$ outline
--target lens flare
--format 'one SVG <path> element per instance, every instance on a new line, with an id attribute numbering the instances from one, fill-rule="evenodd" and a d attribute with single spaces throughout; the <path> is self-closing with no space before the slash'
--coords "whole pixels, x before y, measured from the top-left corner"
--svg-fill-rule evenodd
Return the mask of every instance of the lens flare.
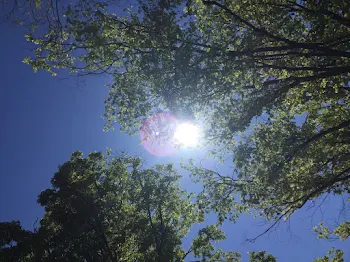
<path id="1" fill-rule="evenodd" d="M 141 129 L 141 142 L 145 149 L 151 154 L 157 156 L 167 156 L 171 155 L 177 151 L 178 147 L 173 143 L 172 138 L 176 126 L 177 120 L 174 116 L 168 113 L 158 113 L 153 115 L 145 121 L 143 123 Z"/>

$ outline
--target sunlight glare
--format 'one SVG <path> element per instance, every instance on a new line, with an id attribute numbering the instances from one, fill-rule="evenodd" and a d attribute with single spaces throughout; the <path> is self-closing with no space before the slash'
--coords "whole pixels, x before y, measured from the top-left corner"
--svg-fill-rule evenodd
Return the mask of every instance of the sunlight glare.
<path id="1" fill-rule="evenodd" d="M 174 133 L 174 139 L 180 144 L 189 147 L 193 147 L 197 145 L 199 137 L 199 131 L 198 127 L 190 123 L 182 123 L 177 126 L 177 127 Z"/>

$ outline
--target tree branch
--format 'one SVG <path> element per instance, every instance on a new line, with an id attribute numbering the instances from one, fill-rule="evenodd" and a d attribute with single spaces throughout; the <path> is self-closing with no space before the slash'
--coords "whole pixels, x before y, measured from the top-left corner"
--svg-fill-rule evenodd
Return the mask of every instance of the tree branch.
<path id="1" fill-rule="evenodd" d="M 273 34 L 264 29 L 255 27 L 255 26 L 238 15 L 234 13 L 234 12 L 224 5 L 215 1 L 212 1 L 202 0 L 203 4 L 208 6 L 213 5 L 214 5 L 224 10 L 230 14 L 234 19 L 244 24 L 255 32 L 262 36 L 264 36 L 275 40 L 279 42 L 283 42 L 289 44 L 295 44 L 296 42 Z"/>
<path id="2" fill-rule="evenodd" d="M 326 135 L 343 128 L 350 127 L 350 120 L 348 120 L 338 125 L 327 129 L 322 131 L 303 142 L 290 156 L 286 158 L 286 162 L 290 162 L 298 152 L 304 149 L 311 143 L 316 141 L 320 139 Z"/>

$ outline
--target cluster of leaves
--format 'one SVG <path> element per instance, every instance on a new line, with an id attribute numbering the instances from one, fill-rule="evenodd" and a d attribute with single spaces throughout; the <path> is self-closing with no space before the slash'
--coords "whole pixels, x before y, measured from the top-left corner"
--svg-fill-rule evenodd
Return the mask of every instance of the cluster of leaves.
<path id="1" fill-rule="evenodd" d="M 344 262 L 343 256 L 344 252 L 340 250 L 334 250 L 334 248 L 332 248 L 324 257 L 315 259 L 314 262 Z"/>
<path id="2" fill-rule="evenodd" d="M 34 236 L 33 232 L 28 231 L 23 229 L 20 225 L 19 221 L 13 221 L 11 222 L 1 222 L 0 225 L 0 257 L 4 262 L 6 258 L 9 261 L 21 261 L 28 257 L 33 247 L 33 242 Z"/>
<path id="3" fill-rule="evenodd" d="M 0 223 L 0 258 L 5 261 L 144 261 L 183 261 L 190 254 L 204 261 L 240 261 L 240 254 L 233 252 L 224 252 L 215 248 L 213 242 L 225 239 L 224 233 L 214 225 L 207 226 L 200 230 L 188 251 L 183 249 L 181 240 L 187 235 L 191 226 L 195 223 L 203 222 L 204 215 L 191 200 L 192 196 L 180 188 L 179 183 L 180 178 L 171 165 L 158 165 L 152 168 L 141 169 L 142 161 L 138 158 L 133 158 L 126 156 L 112 158 L 108 160 L 100 153 L 91 153 L 87 158 L 83 158 L 81 152 L 77 151 L 72 154 L 71 159 L 62 165 L 52 179 L 52 187 L 40 193 L 37 200 L 45 209 L 45 215 L 40 221 L 40 226 L 32 232 L 23 229 L 17 221 Z M 261 261 L 253 255 L 253 261 Z"/>
<path id="4" fill-rule="evenodd" d="M 329 227 L 325 227 L 323 222 L 321 222 L 318 226 L 314 227 L 314 230 L 317 234 L 318 232 L 318 238 L 323 238 L 327 239 L 334 238 L 338 238 L 343 241 L 347 239 L 350 235 L 350 223 L 349 221 L 345 221 L 334 229 L 331 233 Z"/>
<path id="5" fill-rule="evenodd" d="M 317 237 L 321 239 L 339 239 L 342 241 L 346 240 L 350 235 L 350 221 L 346 221 L 336 227 L 335 229 L 331 230 L 327 227 L 325 227 L 323 222 L 322 222 L 317 226 L 316 226 L 312 229 L 318 234 Z M 343 257 L 344 253 L 342 250 L 334 250 L 334 248 L 332 248 L 324 257 L 315 259 L 315 262 L 329 262 L 327 261 L 336 262 L 342 262 L 344 261 Z"/>

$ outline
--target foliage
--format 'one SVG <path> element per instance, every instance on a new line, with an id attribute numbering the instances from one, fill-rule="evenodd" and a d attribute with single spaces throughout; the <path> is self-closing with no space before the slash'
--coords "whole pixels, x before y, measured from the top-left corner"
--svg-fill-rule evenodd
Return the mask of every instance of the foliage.
<path id="1" fill-rule="evenodd" d="M 31 252 L 33 247 L 33 243 L 35 239 L 33 233 L 22 228 L 19 221 L 14 221 L 10 222 L 1 222 L 0 225 L 0 258 L 8 258 L 7 261 L 26 261 L 26 259 L 31 257 Z"/>
<path id="2" fill-rule="evenodd" d="M 313 228 L 316 233 L 318 233 L 318 238 L 331 239 L 329 238 L 335 239 L 333 238 L 338 238 L 342 241 L 346 240 L 350 235 L 350 221 L 346 221 L 336 227 L 333 231 L 334 232 L 330 232 L 330 229 L 327 227 L 325 227 L 323 222 L 321 222 L 318 226 Z"/>
<path id="3" fill-rule="evenodd" d="M 328 253 L 327 255 L 322 258 L 318 258 L 313 261 L 316 262 L 344 262 L 343 255 L 344 254 L 343 251 L 339 250 L 334 250 L 334 248 L 332 248 Z"/>
<path id="4" fill-rule="evenodd" d="M 215 246 L 210 242 L 216 239 L 216 241 L 225 239 L 225 235 L 223 231 L 219 230 L 218 228 L 213 225 L 204 228 L 199 231 L 198 237 L 193 240 L 192 250 L 193 250 L 195 256 L 203 258 L 203 261 L 229 261 L 236 262 L 240 261 L 240 254 L 236 252 L 232 252 L 226 253 L 221 250 L 215 250 Z"/>
<path id="5" fill-rule="evenodd" d="M 249 262 L 275 262 L 277 261 L 275 257 L 274 257 L 270 254 L 268 254 L 264 251 L 260 251 L 258 252 L 250 252 L 250 258 Z"/>
<path id="6" fill-rule="evenodd" d="M 196 262 L 241 262 L 241 255 L 236 252 L 226 252 L 216 248 L 214 243 L 225 239 L 225 233 L 215 225 L 210 225 L 199 230 L 198 236 L 194 238 L 188 252 L 182 245 L 182 238 L 187 237 L 190 227 L 195 223 L 200 223 L 204 221 L 204 212 L 193 201 L 193 196 L 182 190 L 179 184 L 180 175 L 176 173 L 171 164 L 154 166 L 146 169 L 142 168 L 142 162 L 140 158 L 133 158 L 126 155 L 105 158 L 102 153 L 91 153 L 84 159 L 81 152 L 77 151 L 71 155 L 71 159 L 60 166 L 51 181 L 52 187 L 41 192 L 38 197 L 38 203 L 45 208 L 45 213 L 40 222 L 40 226 L 32 232 L 21 228 L 19 221 L 5 222 L 0 223 L 0 257 L 6 261 L 143 261 L 147 262 L 152 261 L 183 261 L 190 254 L 200 259 Z M 276 261 L 275 257 L 263 251 L 249 253 L 249 262 L 272 262 Z M 340 257 L 340 251 L 336 251 L 334 258 Z M 334 231 L 339 232 L 340 228 Z"/>
<path id="7" fill-rule="evenodd" d="M 18 221 L 0 223 L 1 236 L 0 249 L 1 257 L 8 261 L 163 261 L 183 261 L 187 255 L 192 253 L 203 261 L 233 261 L 237 254 L 233 252 L 226 253 L 221 250 L 216 251 L 210 241 L 218 241 L 225 238 L 224 233 L 215 226 L 209 226 L 201 230 L 188 251 L 183 250 L 181 239 L 187 235 L 191 226 L 195 223 L 203 222 L 203 214 L 191 200 L 193 196 L 182 190 L 179 185 L 180 176 L 175 172 L 171 164 L 165 165 L 158 165 L 151 168 L 142 169 L 142 159 L 125 156 L 105 158 L 101 153 L 90 153 L 87 158 L 82 158 L 82 153 L 78 151 L 73 153 L 69 161 L 60 166 L 58 171 L 52 179 L 52 188 L 42 191 L 38 197 L 38 201 L 45 209 L 45 215 L 40 221 L 40 226 L 33 232 L 22 229 Z"/>

